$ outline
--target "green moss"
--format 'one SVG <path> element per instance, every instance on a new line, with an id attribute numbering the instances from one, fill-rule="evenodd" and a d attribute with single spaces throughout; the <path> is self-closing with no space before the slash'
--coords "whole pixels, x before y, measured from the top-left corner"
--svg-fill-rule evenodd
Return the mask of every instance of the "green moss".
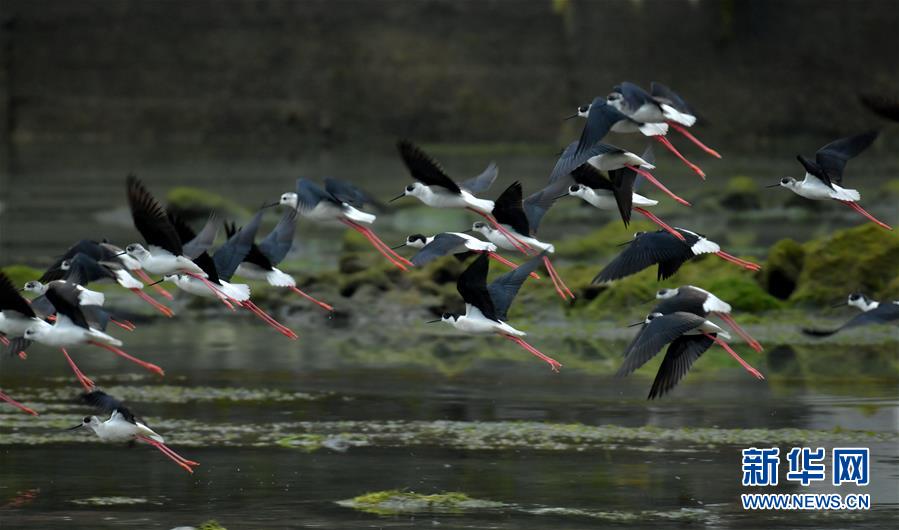
<path id="1" fill-rule="evenodd" d="M 600 258 L 617 254 L 621 249 L 618 245 L 630 241 L 634 233 L 640 231 L 652 231 L 658 227 L 648 222 L 640 220 L 634 220 L 629 227 L 624 227 L 620 221 L 611 221 L 601 228 L 583 236 L 568 238 L 555 245 L 556 253 L 566 259 L 577 260 L 589 260 L 594 263 Z"/>
<path id="2" fill-rule="evenodd" d="M 339 501 L 338 504 L 366 512 L 381 515 L 395 515 L 401 513 L 461 513 L 468 510 L 477 509 L 497 508 L 504 507 L 503 503 L 473 499 L 464 493 L 456 492 L 447 492 L 427 495 L 399 490 L 382 491 L 367 493 L 345 501 Z"/>
<path id="3" fill-rule="evenodd" d="M 26 282 L 40 278 L 44 274 L 42 270 L 28 266 L 22 265 L 11 265 L 2 268 L 0 270 L 7 275 L 14 286 L 21 288 Z"/>
<path id="4" fill-rule="evenodd" d="M 200 524 L 197 528 L 199 530 L 228 530 L 215 520 L 209 520 Z"/>
<path id="5" fill-rule="evenodd" d="M 890 196 L 894 197 L 899 196 L 899 179 L 891 179 L 883 184 L 881 188 L 881 194 L 886 196 Z"/>
<path id="6" fill-rule="evenodd" d="M 757 209 L 761 207 L 761 203 L 760 190 L 757 184 L 752 178 L 744 176 L 736 176 L 729 180 L 725 189 L 718 201 L 721 206 L 733 210 L 741 211 Z"/>
<path id="7" fill-rule="evenodd" d="M 805 250 L 802 245 L 791 239 L 783 239 L 770 248 L 768 259 L 761 273 L 762 284 L 768 293 L 780 299 L 787 299 L 794 291 L 798 283 L 805 259 Z"/>
<path id="8" fill-rule="evenodd" d="M 196 218 L 204 218 L 214 211 L 225 217 L 245 217 L 249 215 L 249 211 L 241 205 L 214 192 L 193 187 L 181 186 L 170 189 L 166 196 L 166 200 L 172 209 L 191 219 Z"/>

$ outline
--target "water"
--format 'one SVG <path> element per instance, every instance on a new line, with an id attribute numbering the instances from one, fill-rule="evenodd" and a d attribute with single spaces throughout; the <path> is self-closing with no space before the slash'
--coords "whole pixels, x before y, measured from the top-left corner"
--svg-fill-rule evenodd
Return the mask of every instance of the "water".
<path id="1" fill-rule="evenodd" d="M 564 368 L 560 375 L 512 345 L 484 338 L 448 348 L 432 334 L 397 338 L 376 328 L 355 328 L 353 340 L 318 314 L 293 321 L 302 338 L 294 344 L 248 318 L 228 315 L 224 318 L 142 322 L 126 339 L 127 351 L 160 364 L 168 373 L 162 381 L 103 351 L 74 350 L 80 366 L 112 394 L 120 395 L 182 454 L 202 464 L 192 477 L 150 448 L 100 444 L 86 433 L 62 431 L 90 411 L 74 403 L 75 383 L 59 352 L 34 347 L 27 361 L 2 359 L 2 388 L 43 412 L 37 419 L 0 406 L 0 520 L 6 528 L 175 527 L 215 519 L 229 529 L 307 526 L 351 528 L 439 526 L 443 528 L 576 528 L 600 524 L 727 527 L 885 528 L 899 515 L 899 438 L 896 378 L 877 367 L 896 359 L 894 346 L 879 346 L 850 379 L 792 370 L 771 362 L 760 364 L 770 381 L 757 382 L 732 363 L 703 358 L 672 395 L 658 402 L 644 401 L 654 369 L 645 368 L 630 378 L 616 379 L 604 371 Z M 861 513 L 744 513 L 739 506 L 740 449 L 753 445 L 788 448 L 795 445 L 856 445 L 872 447 L 872 485 L 855 490 L 872 494 L 873 511 Z M 374 514 L 336 504 L 369 492 L 396 489 L 430 494 L 453 490 L 502 505 L 441 514 L 423 513 Z M 564 360 L 584 353 L 566 353 L 569 343 L 535 331 L 544 350 Z M 829 492 L 830 486 L 799 487 L 783 481 L 771 492 Z M 622 343 L 603 346 L 618 351 Z"/>

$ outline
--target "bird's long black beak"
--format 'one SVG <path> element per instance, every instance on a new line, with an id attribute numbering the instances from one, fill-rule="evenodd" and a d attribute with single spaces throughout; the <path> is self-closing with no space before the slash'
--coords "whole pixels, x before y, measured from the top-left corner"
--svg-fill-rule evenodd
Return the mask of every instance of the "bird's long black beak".
<path id="1" fill-rule="evenodd" d="M 837 304 L 831 306 L 831 308 L 839 308 L 845 306 L 843 305 L 847 305 L 845 301 L 844 301 Z"/>
<path id="2" fill-rule="evenodd" d="M 553 198 L 553 200 L 557 200 L 570 195 L 570 193 L 566 193 L 557 196 Z"/>
<path id="3" fill-rule="evenodd" d="M 642 325 L 646 322 L 645 321 L 641 321 L 629 325 L 626 327 L 634 327 Z"/>
<path id="4" fill-rule="evenodd" d="M 84 427 L 84 424 L 82 423 L 80 424 L 70 428 L 64 429 L 67 431 L 72 431 L 77 430 Z"/>
<path id="5" fill-rule="evenodd" d="M 774 184 L 765 186 L 765 188 L 774 188 L 782 186 L 778 183 L 776 184 Z"/>
<path id="6" fill-rule="evenodd" d="M 443 320 L 441 319 L 435 319 L 437 320 L 432 320 L 425 322 L 428 323 L 435 323 L 440 322 Z"/>
<path id="7" fill-rule="evenodd" d="M 404 197 L 405 197 L 405 192 L 389 200 L 388 202 L 393 202 Z"/>
<path id="8" fill-rule="evenodd" d="M 116 257 L 127 254 L 127 251 L 123 251 L 114 255 L 116 256 Z"/>
<path id="9" fill-rule="evenodd" d="M 634 241 L 632 240 L 617 244 L 616 246 L 619 247 L 625 246 L 630 244 Z"/>
<path id="10" fill-rule="evenodd" d="M 390 247 L 393 250 L 395 250 L 403 247 L 406 246 L 406 243 L 402 243 L 402 244 L 396 246 Z"/>
<path id="11" fill-rule="evenodd" d="M 20 288 L 16 290 L 19 292 L 24 292 L 25 290 L 24 286 L 23 288 Z"/>
<path id="12" fill-rule="evenodd" d="M 281 203 L 279 202 L 272 202 L 274 203 L 267 204 L 263 204 L 261 208 L 264 209 L 278 206 Z"/>
<path id="13" fill-rule="evenodd" d="M 564 119 L 563 121 L 565 121 L 578 117 L 578 113 L 573 114 L 565 118 Z"/>
<path id="14" fill-rule="evenodd" d="M 165 281 L 165 280 L 164 276 L 163 278 L 159 280 L 147 285 L 148 286 L 153 286 L 161 283 Z"/>

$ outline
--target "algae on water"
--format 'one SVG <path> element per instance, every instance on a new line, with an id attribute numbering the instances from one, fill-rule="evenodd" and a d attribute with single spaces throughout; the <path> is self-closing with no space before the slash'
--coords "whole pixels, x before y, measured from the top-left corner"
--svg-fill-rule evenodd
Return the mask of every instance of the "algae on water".
<path id="1" fill-rule="evenodd" d="M 457 492 L 446 492 L 426 495 L 409 491 L 393 490 L 367 493 L 348 500 L 336 501 L 339 505 L 378 515 L 394 515 L 404 513 L 459 513 L 474 510 L 496 509 L 505 507 L 505 503 L 486 500 L 474 499 L 463 493 Z"/>

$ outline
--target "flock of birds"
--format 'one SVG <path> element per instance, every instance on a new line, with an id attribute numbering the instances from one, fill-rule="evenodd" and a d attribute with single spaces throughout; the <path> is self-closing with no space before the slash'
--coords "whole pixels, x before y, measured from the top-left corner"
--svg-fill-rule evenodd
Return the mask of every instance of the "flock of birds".
<path id="1" fill-rule="evenodd" d="M 614 87 L 611 93 L 577 109 L 575 116 L 586 119 L 581 136 L 562 151 L 545 187 L 524 198 L 520 182 L 511 183 L 495 201 L 479 197 L 491 187 L 499 172 L 494 164 L 475 177 L 460 182 L 450 177 L 433 158 L 408 140 L 397 143 L 401 158 L 413 180 L 393 201 L 412 196 L 432 208 L 464 208 L 483 218 L 465 231 L 410 235 L 401 246 L 390 247 L 369 228 L 377 217 L 362 210 L 371 196 L 349 183 L 328 178 L 322 186 L 301 177 L 295 190 L 260 208 L 243 228 L 225 223 L 226 243 L 212 251 L 221 223 L 213 213 L 198 234 L 174 212 L 163 207 L 134 175 L 127 178 L 127 197 L 134 225 L 145 241 L 120 248 L 107 241 L 82 240 L 73 245 L 39 278 L 19 288 L 0 272 L 0 337 L 11 353 L 24 359 L 32 342 L 60 349 L 84 391 L 80 401 L 109 417 L 87 416 L 74 429 L 87 428 L 105 442 L 139 441 L 150 444 L 187 471 L 198 465 L 168 448 L 161 437 L 112 396 L 107 395 L 79 369 L 67 349 L 85 344 L 107 350 L 161 376 L 162 368 L 122 351 L 122 341 L 106 332 L 109 323 L 129 331 L 135 326 L 104 306 L 105 295 L 86 286 L 105 279 L 128 289 L 168 318 L 173 310 L 144 291 L 149 287 L 166 300 L 173 297 L 159 282 L 169 282 L 190 295 L 210 298 L 232 310 L 245 309 L 289 339 L 298 335 L 253 303 L 249 286 L 232 280 L 236 276 L 289 290 L 329 312 L 334 307 L 299 289 L 293 276 L 277 268 L 293 246 L 297 214 L 316 223 L 344 225 L 362 234 L 389 262 L 403 271 L 451 254 L 462 260 L 477 256 L 457 279 L 457 289 L 466 307 L 465 314 L 443 313 L 439 320 L 464 333 L 497 335 L 511 341 L 558 370 L 563 365 L 524 340 L 526 334 L 507 322 L 508 310 L 525 280 L 543 267 L 560 299 L 571 300 L 575 297 L 550 260 L 555 246 L 536 237 L 540 222 L 556 201 L 567 196 L 577 197 L 601 210 L 617 211 L 626 227 L 634 210 L 660 226 L 656 232 L 637 232 L 626 248 L 595 276 L 595 283 L 611 282 L 656 265 L 658 280 L 672 277 L 685 262 L 708 253 L 752 272 L 761 267 L 729 253 L 700 233 L 667 224 L 647 209 L 659 203 L 636 192 L 645 181 L 685 207 L 690 204 L 667 188 L 650 172 L 655 166 L 651 147 L 640 156 L 602 141 L 609 132 L 641 134 L 655 140 L 704 180 L 704 171 L 682 155 L 665 135 L 673 129 L 711 156 L 721 157 L 688 131 L 698 118 L 682 97 L 658 82 L 648 92 L 628 81 Z M 718 344 L 758 380 L 765 377 L 741 358 L 728 343 L 731 334 L 710 319 L 718 318 L 759 353 L 763 347 L 731 317 L 731 306 L 708 291 L 689 285 L 657 292 L 658 303 L 639 325 L 641 329 L 627 348 L 618 376 L 632 373 L 669 345 L 649 393 L 650 399 L 662 396 L 676 385 L 705 351 Z M 845 164 L 875 141 L 876 131 L 834 141 L 817 151 L 815 158 L 797 157 L 805 170 L 805 179 L 784 178 L 778 184 L 807 199 L 841 201 L 881 227 L 892 229 L 859 206 L 860 193 L 841 186 Z M 841 328 L 899 320 L 899 302 L 880 304 L 859 294 L 851 294 L 847 303 L 864 311 Z M 265 210 L 281 205 L 286 207 L 276 227 L 257 243 L 257 233 Z M 491 258 L 511 270 L 487 284 Z M 38 413 L 1 392 L 0 399 L 29 414 Z M 500 250 L 522 254 L 527 260 L 519 265 L 499 254 Z M 409 259 L 396 252 L 405 246 L 419 251 Z M 825 336 L 837 331 L 806 330 L 810 335 Z"/>

